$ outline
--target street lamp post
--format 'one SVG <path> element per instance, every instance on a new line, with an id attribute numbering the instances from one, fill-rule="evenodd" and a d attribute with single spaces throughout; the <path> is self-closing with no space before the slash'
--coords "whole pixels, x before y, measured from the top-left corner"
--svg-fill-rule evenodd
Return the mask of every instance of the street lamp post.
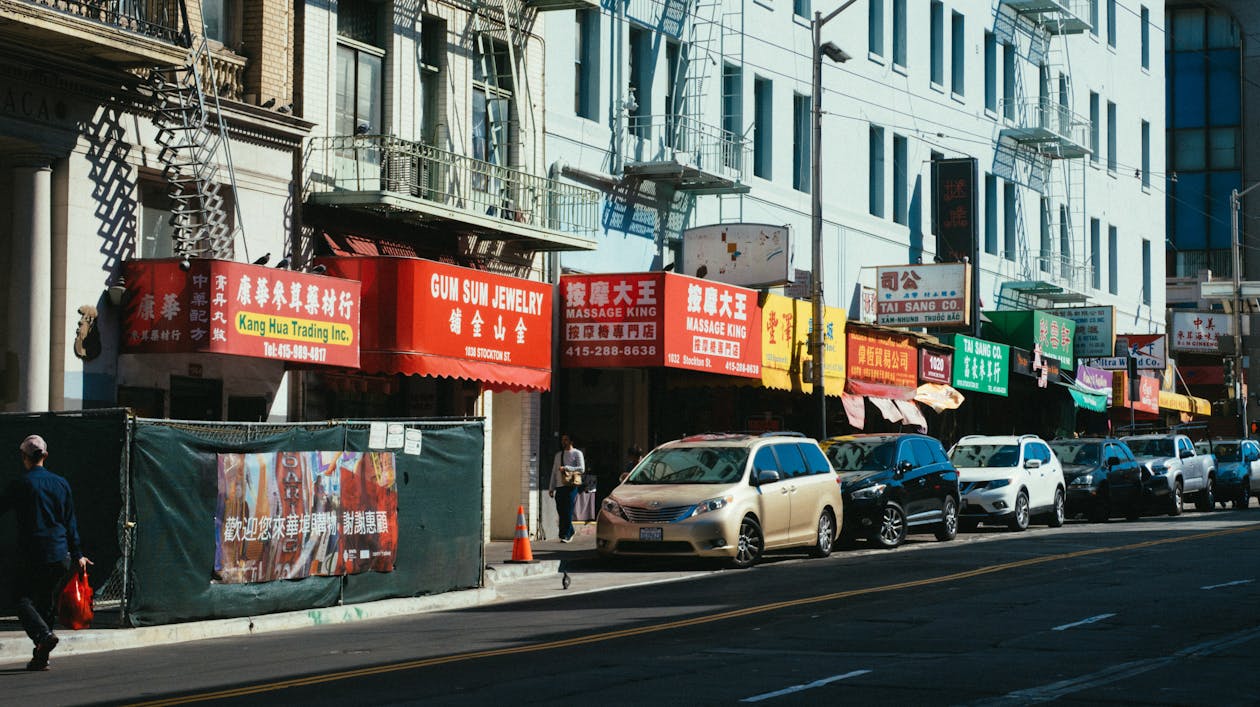
<path id="1" fill-rule="evenodd" d="M 825 344 L 823 323 L 822 252 L 821 153 L 822 59 L 824 55 L 836 63 L 843 63 L 851 57 L 832 42 L 821 42 L 821 28 L 857 0 L 848 0 L 825 16 L 816 10 L 812 23 L 812 101 L 811 161 L 811 244 L 812 248 L 811 281 L 812 323 L 810 331 L 810 346 L 813 356 L 812 385 L 817 408 L 819 439 L 825 439 L 827 434 L 826 405 L 823 364 Z"/>
<path id="2" fill-rule="evenodd" d="M 1230 197 L 1231 219 L 1231 240 L 1233 283 L 1232 302 L 1235 328 L 1234 368 L 1235 374 L 1235 396 L 1240 412 L 1242 438 L 1248 437 L 1248 422 L 1247 401 L 1243 392 L 1244 384 L 1242 360 L 1243 342 L 1243 334 L 1241 304 L 1241 270 L 1239 214 L 1242 197 L 1260 186 L 1259 182 L 1243 190 L 1233 189 Z"/>

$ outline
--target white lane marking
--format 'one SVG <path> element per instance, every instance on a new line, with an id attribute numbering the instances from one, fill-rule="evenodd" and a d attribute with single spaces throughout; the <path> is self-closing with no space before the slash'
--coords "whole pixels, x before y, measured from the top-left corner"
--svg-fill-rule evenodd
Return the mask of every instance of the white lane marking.
<path id="1" fill-rule="evenodd" d="M 761 701 L 827 685 L 828 684 L 849 678 L 863 675 L 873 671 L 866 669 L 862 669 L 839 675 L 829 677 L 805 684 L 793 686 L 779 690 L 742 699 L 741 702 L 749 703 Z"/>
<path id="2" fill-rule="evenodd" d="M 1090 624 L 1110 618 L 1117 615 L 1114 613 L 1107 613 L 1094 616 L 1075 622 L 1054 627 L 1052 630 L 1057 631 L 1063 631 L 1068 629 Z"/>
<path id="3" fill-rule="evenodd" d="M 1033 704 L 1054 701 L 1066 695 L 1113 683 L 1174 664 L 1188 657 L 1206 657 L 1222 651 L 1228 648 L 1260 638 L 1260 626 L 1183 648 L 1172 655 L 1129 662 L 1108 667 L 1094 673 L 1041 686 L 1014 691 L 1002 696 L 977 702 L 972 705 L 989 707 Z"/>
<path id="4" fill-rule="evenodd" d="M 1251 578 L 1246 580 L 1239 580 L 1218 584 L 1199 587 L 1203 590 L 1211 590 L 1226 587 L 1246 584 L 1254 582 Z"/>

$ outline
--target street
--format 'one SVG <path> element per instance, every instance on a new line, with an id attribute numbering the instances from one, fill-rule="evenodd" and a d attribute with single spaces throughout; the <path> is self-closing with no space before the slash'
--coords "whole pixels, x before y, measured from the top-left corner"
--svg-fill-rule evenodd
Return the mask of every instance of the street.
<path id="1" fill-rule="evenodd" d="M 698 578 L 599 592 L 581 590 L 615 581 L 619 571 L 592 560 L 572 562 L 567 594 L 558 575 L 524 581 L 554 584 L 554 599 L 499 604 L 446 613 L 111 653 L 56 657 L 51 673 L 32 674 L 10 665 L 1 671 L 5 701 L 15 704 L 176 703 L 216 700 L 245 704 L 561 704 L 801 703 L 894 704 L 1253 704 L 1259 691 L 1252 678 L 1255 651 L 1260 647 L 1260 514 L 1254 509 L 1095 525 L 1074 521 L 1055 531 L 1041 527 L 1019 534 L 983 528 L 946 544 L 918 536 L 898 551 L 840 551 L 824 561 L 775 554 L 752 570 L 715 572 Z"/>

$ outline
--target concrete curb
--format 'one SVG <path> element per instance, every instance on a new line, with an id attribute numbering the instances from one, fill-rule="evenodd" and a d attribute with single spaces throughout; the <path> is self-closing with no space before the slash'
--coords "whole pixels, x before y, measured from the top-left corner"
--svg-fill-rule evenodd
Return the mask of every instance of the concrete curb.
<path id="1" fill-rule="evenodd" d="M 426 596 L 384 600 L 365 603 L 312 609 L 260 616 L 181 623 L 150 627 L 73 631 L 63 630 L 57 634 L 61 640 L 53 656 L 74 655 L 164 645 L 208 639 L 299 629 L 323 625 L 343 624 L 395 616 L 461 609 L 488 603 L 497 599 L 497 593 L 491 585 L 485 588 L 455 591 Z M 24 663 L 31 658 L 32 644 L 24 634 L 8 633 L 0 637 L 0 663 Z"/>

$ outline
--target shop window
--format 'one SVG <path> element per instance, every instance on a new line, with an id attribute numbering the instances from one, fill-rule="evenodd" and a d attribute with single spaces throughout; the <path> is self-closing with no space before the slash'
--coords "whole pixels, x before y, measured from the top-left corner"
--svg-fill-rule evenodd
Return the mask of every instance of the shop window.
<path id="1" fill-rule="evenodd" d="M 213 421 L 222 420 L 222 381 L 217 379 L 208 379 L 171 375 L 170 380 L 170 418 L 178 420 L 196 420 Z"/>
<path id="2" fill-rule="evenodd" d="M 228 396 L 228 412 L 227 419 L 231 421 L 252 422 L 266 422 L 269 414 L 268 398 L 260 396 Z"/>
<path id="3" fill-rule="evenodd" d="M 137 417 L 158 418 L 167 418 L 165 407 L 166 396 L 164 391 L 159 388 L 136 387 L 130 386 L 118 386 L 116 399 L 118 407 L 130 408 Z"/>

